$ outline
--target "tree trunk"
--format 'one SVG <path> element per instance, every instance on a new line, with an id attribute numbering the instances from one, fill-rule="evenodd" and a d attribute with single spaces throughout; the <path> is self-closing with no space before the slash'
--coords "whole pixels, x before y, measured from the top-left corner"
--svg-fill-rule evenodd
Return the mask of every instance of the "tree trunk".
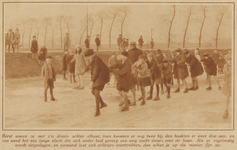
<path id="1" fill-rule="evenodd" d="M 224 14 L 224 12 L 221 16 L 221 18 L 219 22 L 216 34 L 216 47 L 218 47 L 218 38 L 220 25 L 221 25 Z"/>
<path id="2" fill-rule="evenodd" d="M 127 15 L 127 13 L 125 13 L 124 17 L 121 24 L 121 35 L 123 39 L 123 25 Z"/>
<path id="3" fill-rule="evenodd" d="M 24 41 L 23 43 L 24 39 L 25 29 L 25 25 L 24 28 L 22 36 L 22 46 L 24 49 Z"/>
<path id="4" fill-rule="evenodd" d="M 185 48 L 185 46 L 186 36 L 189 24 L 190 20 L 191 12 L 191 8 L 190 11 L 186 25 L 186 26 L 183 39 L 183 48 Z"/>
<path id="5" fill-rule="evenodd" d="M 101 47 L 101 40 L 102 34 L 103 22 L 103 18 L 101 18 L 101 22 L 100 35 L 100 49 Z"/>
<path id="6" fill-rule="evenodd" d="M 39 32 L 39 28 L 37 26 L 37 40 L 38 42 Z"/>
<path id="7" fill-rule="evenodd" d="M 111 25 L 109 35 L 109 48 L 111 48 L 111 34 L 114 21 L 116 17 L 116 15 L 114 15 Z"/>
<path id="8" fill-rule="evenodd" d="M 52 27 L 52 25 L 50 25 L 52 32 L 52 49 L 54 49 L 54 31 Z"/>
<path id="9" fill-rule="evenodd" d="M 91 36 L 94 23 L 92 23 L 90 34 L 90 37 L 89 38 L 91 42 Z"/>
<path id="10" fill-rule="evenodd" d="M 46 26 L 45 36 L 44 41 L 45 47 L 46 45 L 46 41 L 47 31 L 47 27 L 49 26 Z"/>
<path id="11" fill-rule="evenodd" d="M 79 43 L 81 44 L 81 42 L 83 35 L 85 32 L 87 28 L 87 26 L 86 26 L 81 35 Z"/>
<path id="12" fill-rule="evenodd" d="M 199 49 L 201 46 L 201 44 L 202 32 L 205 21 L 206 17 L 206 8 L 202 11 L 204 11 L 204 17 L 201 25 L 199 37 Z"/>
<path id="13" fill-rule="evenodd" d="M 173 21 L 175 17 L 176 12 L 175 11 L 175 6 L 173 6 L 174 11 L 172 19 L 171 19 L 168 33 L 168 49 L 170 46 L 170 39 L 171 41 L 170 37 L 172 26 Z"/>
<path id="14" fill-rule="evenodd" d="M 67 22 L 67 26 L 69 38 L 69 49 L 70 47 L 71 42 L 70 35 L 70 29 L 68 24 Z"/>
<path id="15" fill-rule="evenodd" d="M 31 26 L 29 37 L 29 50 L 31 47 L 31 36 L 32 28 Z"/>
<path id="16" fill-rule="evenodd" d="M 63 46 L 62 41 L 63 41 L 62 37 L 62 33 L 61 20 L 60 23 L 60 29 L 61 41 L 61 49 L 63 49 Z"/>

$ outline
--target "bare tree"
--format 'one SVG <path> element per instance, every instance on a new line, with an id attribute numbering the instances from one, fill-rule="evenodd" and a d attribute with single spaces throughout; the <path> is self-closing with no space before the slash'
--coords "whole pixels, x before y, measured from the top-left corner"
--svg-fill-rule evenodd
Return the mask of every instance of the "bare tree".
<path id="1" fill-rule="evenodd" d="M 45 31 L 44 44 L 46 44 L 47 32 L 48 27 L 50 23 L 50 17 L 47 17 L 43 19 L 43 22 L 45 26 Z"/>
<path id="2" fill-rule="evenodd" d="M 120 12 L 121 24 L 121 35 L 123 38 L 123 28 L 124 22 L 126 18 L 128 13 L 129 13 L 129 7 L 127 6 L 123 6 L 119 8 L 119 10 L 121 13 Z"/>
<path id="3" fill-rule="evenodd" d="M 30 18 L 32 19 L 30 19 L 27 21 L 29 26 L 30 26 L 29 29 L 30 27 L 29 40 L 29 50 L 31 47 L 31 35 L 33 27 L 34 19 Z"/>
<path id="4" fill-rule="evenodd" d="M 62 19 L 65 24 L 66 24 L 68 32 L 69 38 L 70 39 L 70 25 L 72 20 L 72 16 L 62 16 Z M 71 41 L 72 40 L 69 40 L 69 46 L 70 48 Z"/>
<path id="5" fill-rule="evenodd" d="M 171 31 L 172 27 L 174 19 L 175 19 L 176 11 L 176 6 L 174 5 L 172 6 L 173 10 L 172 16 L 170 20 L 168 20 L 169 22 L 168 37 L 168 49 L 170 46 L 171 37 L 170 39 Z"/>
<path id="6" fill-rule="evenodd" d="M 218 26 L 216 32 L 216 40 L 215 38 L 216 42 L 215 46 L 218 47 L 218 42 L 219 30 L 222 23 L 223 18 L 227 10 L 227 6 L 222 6 L 218 9 L 217 10 L 218 14 L 219 12 L 217 20 L 218 22 Z"/>
<path id="7" fill-rule="evenodd" d="M 119 13 L 119 10 L 117 8 L 113 7 L 112 10 L 111 14 L 110 12 L 112 20 L 109 32 L 109 48 L 111 48 L 111 35 L 113 26 L 115 19 Z"/>
<path id="8" fill-rule="evenodd" d="M 62 27 L 63 17 L 61 16 L 57 16 L 56 21 L 59 22 L 60 33 L 61 45 L 61 50 L 63 47 L 63 40 L 62 31 Z"/>
<path id="9" fill-rule="evenodd" d="M 89 39 L 91 39 L 91 38 L 93 27 L 95 23 L 94 15 L 92 14 L 90 14 L 88 18 L 89 23 L 91 27 L 90 30 L 90 34 Z"/>
<path id="10" fill-rule="evenodd" d="M 80 37 L 80 39 L 79 43 L 81 44 L 81 41 L 84 34 L 87 28 L 87 26 L 86 26 L 83 31 Z"/>
<path id="11" fill-rule="evenodd" d="M 26 22 L 24 21 L 22 21 L 23 30 L 22 37 L 22 46 L 24 49 L 24 38 L 25 32 Z"/>
<path id="12" fill-rule="evenodd" d="M 185 42 L 188 28 L 189 27 L 190 19 L 192 12 L 192 6 L 190 6 L 189 11 L 187 18 L 186 26 L 185 29 L 183 39 L 183 48 L 185 48 Z"/>
<path id="13" fill-rule="evenodd" d="M 52 25 L 53 20 L 50 16 L 49 21 L 49 26 L 51 27 L 52 35 L 52 47 L 54 50 L 54 31 Z"/>
<path id="14" fill-rule="evenodd" d="M 102 35 L 102 31 L 103 27 L 104 19 L 106 15 L 104 11 L 100 11 L 97 16 L 98 16 L 99 19 L 101 24 L 100 29 L 100 33 L 99 38 L 100 36 L 100 40 L 101 42 Z M 101 45 L 100 43 L 100 47 L 101 49 Z"/>
<path id="15" fill-rule="evenodd" d="M 39 19 L 33 19 L 33 23 L 37 30 L 37 36 L 36 37 L 38 41 L 39 38 L 39 26 L 40 22 Z"/>
<path id="16" fill-rule="evenodd" d="M 202 35 L 203 28 L 206 18 L 206 12 L 207 6 L 201 6 L 201 8 L 203 12 L 203 17 L 201 22 L 201 26 L 199 36 L 199 49 L 201 47 L 201 43 Z"/>

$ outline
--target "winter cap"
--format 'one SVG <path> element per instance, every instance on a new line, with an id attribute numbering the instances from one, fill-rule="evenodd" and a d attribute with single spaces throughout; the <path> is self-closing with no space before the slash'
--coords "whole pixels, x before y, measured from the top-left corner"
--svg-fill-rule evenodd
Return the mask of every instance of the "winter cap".
<path id="1" fill-rule="evenodd" d="M 94 55 L 94 50 L 92 49 L 88 49 L 84 52 L 85 56 L 86 57 L 93 55 Z"/>

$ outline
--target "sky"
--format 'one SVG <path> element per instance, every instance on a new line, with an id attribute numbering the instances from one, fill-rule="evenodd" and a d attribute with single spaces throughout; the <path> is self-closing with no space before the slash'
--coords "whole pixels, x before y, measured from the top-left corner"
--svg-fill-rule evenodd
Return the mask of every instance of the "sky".
<path id="1" fill-rule="evenodd" d="M 43 43 L 45 31 L 45 26 L 42 20 L 46 17 L 52 17 L 54 20 L 58 15 L 71 16 L 73 21 L 70 23 L 71 37 L 72 43 L 74 44 L 78 42 L 86 24 L 83 20 L 86 16 L 88 6 L 88 13 L 93 14 L 96 21 L 93 27 L 92 34 L 92 41 L 99 32 L 101 26 L 100 21 L 96 15 L 100 12 L 105 12 L 106 16 L 104 22 L 102 36 L 102 43 L 108 44 L 109 38 L 109 31 L 112 20 L 111 15 L 114 10 L 125 5 L 130 10 L 124 23 L 123 35 L 131 41 L 137 41 L 140 36 L 143 36 L 145 43 L 149 43 L 151 38 L 151 28 L 152 30 L 152 37 L 156 43 L 167 43 L 169 22 L 173 12 L 171 4 L 159 3 L 154 4 L 146 3 L 129 4 L 93 3 L 87 4 L 89 3 L 4 3 L 4 29 L 6 33 L 9 28 L 16 29 L 17 25 L 16 24 L 22 21 L 26 21 L 31 18 L 38 19 L 40 20 L 40 28 L 39 43 Z M 185 28 L 187 20 L 188 11 L 191 7 L 191 5 L 178 4 L 176 7 L 176 13 L 171 32 L 171 43 L 182 43 Z M 204 24 L 202 40 L 205 43 L 209 43 L 213 44 L 215 41 L 215 37 L 218 24 L 219 15 L 218 10 L 221 6 L 213 5 L 207 5 L 207 16 L 205 24 Z M 198 43 L 198 38 L 200 30 L 201 24 L 200 20 L 203 18 L 203 12 L 201 9 L 201 5 L 192 6 L 192 13 L 189 26 L 187 33 L 186 41 L 190 43 Z M 223 18 L 223 22 L 220 28 L 219 35 L 220 40 L 224 43 L 232 38 L 233 30 L 232 6 L 228 6 L 228 10 Z M 115 44 L 117 40 L 118 35 L 121 31 L 121 18 L 117 17 L 114 23 L 112 33 L 112 43 Z M 60 45 L 60 35 L 59 24 L 55 19 L 52 25 L 54 29 L 54 34 L 56 45 Z M 29 26 L 26 26 L 24 42 L 25 43 L 29 42 Z M 48 27 L 47 40 L 51 41 L 52 34 L 51 29 Z M 67 32 L 66 25 L 63 23 L 63 36 Z M 23 27 L 21 23 L 18 26 L 21 35 L 23 32 Z M 36 34 L 37 32 L 36 27 L 34 26 L 31 34 Z M 84 41 L 86 34 L 84 34 L 82 41 Z"/>

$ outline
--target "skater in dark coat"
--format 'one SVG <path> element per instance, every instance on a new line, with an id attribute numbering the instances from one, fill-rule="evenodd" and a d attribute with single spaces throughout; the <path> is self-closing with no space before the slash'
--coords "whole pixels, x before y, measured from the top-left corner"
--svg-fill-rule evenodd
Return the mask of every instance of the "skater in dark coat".
<path id="1" fill-rule="evenodd" d="M 200 60 L 203 62 L 204 66 L 206 69 L 207 70 L 205 70 L 207 74 L 207 78 L 209 85 L 210 86 L 205 89 L 208 90 L 212 90 L 211 79 L 212 76 L 216 76 L 215 77 L 217 76 L 217 68 L 216 64 L 215 64 L 213 59 L 211 57 L 210 58 L 208 53 L 204 53 L 204 59 Z M 220 90 L 222 89 L 219 82 L 217 78 L 216 78 L 218 86 L 219 91 Z"/>
<path id="2" fill-rule="evenodd" d="M 132 65 L 132 64 L 128 58 L 128 53 L 125 51 L 123 51 L 119 58 L 119 61 L 115 64 L 111 66 L 110 65 L 110 69 L 113 69 L 113 73 L 116 75 L 118 75 L 117 87 L 117 91 L 118 89 L 120 95 L 123 97 L 123 101 L 119 104 L 120 108 L 118 109 L 121 111 L 125 111 L 129 110 L 128 102 L 128 98 L 127 94 L 129 91 L 129 90 L 133 89 L 134 85 L 133 84 Z M 119 70 L 114 70 L 114 69 L 118 69 Z"/>
<path id="3" fill-rule="evenodd" d="M 150 90 L 150 94 L 147 98 L 147 100 L 151 100 L 152 98 L 153 92 L 153 88 L 154 84 L 155 84 L 157 92 L 157 94 L 155 98 L 152 100 L 160 100 L 159 95 L 159 85 L 161 82 L 161 71 L 157 64 L 156 60 L 153 58 L 154 54 L 153 53 L 149 53 L 147 56 L 148 58 L 147 62 L 149 70 L 150 70 L 150 77 L 151 83 Z"/>
<path id="4" fill-rule="evenodd" d="M 89 37 L 88 35 L 85 41 L 85 45 L 88 50 L 90 47 L 90 42 Z"/>
<path id="5" fill-rule="evenodd" d="M 91 82 L 93 82 L 92 87 L 92 93 L 95 97 L 96 101 L 96 109 L 95 116 L 101 115 L 100 114 L 100 108 L 106 107 L 108 105 L 104 103 L 100 95 L 100 93 L 104 88 L 105 84 L 109 82 L 110 78 L 109 79 L 110 71 L 108 67 L 107 67 L 100 57 L 96 55 L 92 49 L 89 49 L 85 51 L 85 57 L 87 57 L 90 61 L 91 62 L 90 65 L 92 70 L 91 71 Z M 101 107 L 99 107 L 99 104 L 101 104 Z"/>
<path id="6" fill-rule="evenodd" d="M 172 70 L 172 66 L 166 58 L 164 58 L 163 61 L 163 66 L 161 70 L 164 75 L 164 85 L 166 86 L 167 90 L 167 98 L 170 98 L 170 89 L 172 82 L 172 75 L 173 77 Z"/>
<path id="7" fill-rule="evenodd" d="M 192 84 L 193 86 L 187 90 L 195 90 L 199 89 L 197 76 L 198 76 L 202 75 L 204 71 L 203 72 L 203 68 L 200 62 L 195 56 L 190 54 L 188 50 L 184 50 L 184 54 L 186 58 L 186 63 L 187 61 L 189 68 L 190 66 L 190 71 L 192 80 Z"/>
<path id="8" fill-rule="evenodd" d="M 180 48 L 176 50 L 174 51 L 176 51 L 176 55 L 175 57 L 170 59 L 171 58 L 167 58 L 167 60 L 172 62 L 173 64 L 174 62 L 174 78 L 177 79 L 178 88 L 174 91 L 176 93 L 180 91 L 180 80 L 182 80 L 185 86 L 185 90 L 182 92 L 187 93 L 188 93 L 188 91 L 186 79 L 189 75 L 187 65 L 185 64 L 186 60 L 186 57 L 182 54 L 182 50 Z"/>
<path id="9" fill-rule="evenodd" d="M 100 45 L 99 33 L 98 35 L 97 33 L 97 36 L 95 40 L 96 45 L 97 49 L 98 52 Z"/>
<path id="10" fill-rule="evenodd" d="M 47 53 L 47 47 L 46 49 L 45 44 L 43 44 L 40 50 L 39 54 L 38 59 L 42 61 L 45 61 Z"/>

